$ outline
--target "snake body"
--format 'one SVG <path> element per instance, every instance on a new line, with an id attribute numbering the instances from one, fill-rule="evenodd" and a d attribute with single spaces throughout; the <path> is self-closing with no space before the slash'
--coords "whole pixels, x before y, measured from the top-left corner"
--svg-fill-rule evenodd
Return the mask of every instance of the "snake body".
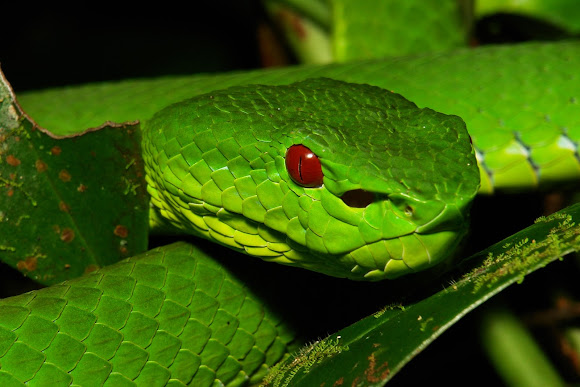
<path id="1" fill-rule="evenodd" d="M 401 60 L 373 61 L 275 71 L 190 80 L 168 98 L 183 99 L 181 93 L 198 96 L 166 108 L 167 98 L 150 109 L 160 112 L 145 123 L 144 144 L 149 187 L 156 214 L 175 226 L 265 259 L 314 269 L 336 276 L 372 280 L 418 270 L 444 259 L 464 232 L 466 215 L 481 178 L 481 191 L 547 184 L 556 179 L 574 179 L 580 174 L 577 145 L 580 140 L 580 109 L 577 70 L 580 66 L 579 43 L 561 43 L 485 49 Z M 184 260 L 152 252 L 64 284 L 0 301 L 0 384 L 7 385 L 33 384 L 178 385 L 240 384 L 257 381 L 289 348 L 292 338 L 280 321 L 263 310 L 197 249 Z M 302 187 L 290 179 L 284 164 L 284 154 L 293 144 L 303 144 L 319 156 L 324 176 L 323 187 Z M 350 206 L 340 197 L 357 189 L 372 193 L 372 201 L 362 208 Z M 291 84 L 287 86 L 247 86 L 211 91 L 248 83 Z M 113 109 L 111 118 L 121 121 L 132 118 Z M 473 141 L 473 149 L 462 121 L 448 113 L 463 117 Z M 401 134 L 412 137 L 411 145 L 401 145 Z M 163 86 L 149 95 L 169 95 Z M 401 92 L 418 107 L 390 91 Z M 90 91 L 91 98 L 100 99 L 98 90 Z M 404 259 L 404 249 L 414 251 Z"/>
<path id="2" fill-rule="evenodd" d="M 211 386 L 218 381 L 235 385 L 259 382 L 271 367 L 293 348 L 291 331 L 274 315 L 263 308 L 241 282 L 200 249 L 177 245 L 172 249 L 159 252 L 154 250 L 143 255 L 106 268 L 92 275 L 51 287 L 2 300 L 0 304 L 0 386 L 18 386 L 26 383 L 40 386 L 99 385 L 123 386 L 136 385 L 150 386 L 177 385 Z"/>

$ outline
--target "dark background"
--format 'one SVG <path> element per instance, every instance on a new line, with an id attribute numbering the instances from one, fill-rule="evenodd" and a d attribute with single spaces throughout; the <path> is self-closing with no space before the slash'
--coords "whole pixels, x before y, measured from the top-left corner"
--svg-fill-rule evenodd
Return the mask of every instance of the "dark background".
<path id="1" fill-rule="evenodd" d="M 120 7 L 120 3 L 83 4 L 82 8 L 56 5 L 42 6 L 21 2 L 2 6 L 0 65 L 16 92 L 65 85 L 140 77 L 149 77 L 171 74 L 190 74 L 202 72 L 215 72 L 262 67 L 258 37 L 260 28 L 270 24 L 258 0 L 215 0 L 183 5 L 159 2 L 145 7 Z M 515 16 L 500 15 L 482 21 L 475 26 L 473 41 L 480 44 L 538 39 L 558 39 L 567 34 L 554 26 Z"/>
<path id="2" fill-rule="evenodd" d="M 0 46 L 0 61 L 3 71 L 16 91 L 30 90 L 63 85 L 138 77 L 149 77 L 167 74 L 189 74 L 201 72 L 219 72 L 228 70 L 254 68 L 261 66 L 257 43 L 257 26 L 265 19 L 256 0 L 240 0 L 236 1 L 218 0 L 180 6 L 155 2 L 146 7 L 120 8 L 120 3 L 116 5 L 85 5 L 81 7 L 36 7 L 27 11 L 25 3 L 15 6 L 10 12 L 2 13 L 2 42 Z"/>

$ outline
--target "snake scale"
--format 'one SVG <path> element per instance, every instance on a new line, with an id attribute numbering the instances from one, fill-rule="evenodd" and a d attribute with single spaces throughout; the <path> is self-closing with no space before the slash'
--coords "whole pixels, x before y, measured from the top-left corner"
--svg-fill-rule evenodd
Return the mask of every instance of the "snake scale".
<path id="1" fill-rule="evenodd" d="M 112 84 L 107 90 L 88 87 L 70 95 L 71 105 L 103 100 L 101 93 L 111 94 L 104 108 L 115 121 L 130 120 L 134 106 L 119 101 L 146 87 L 151 104 L 137 118 L 152 117 L 144 122 L 143 150 L 156 220 L 266 260 L 307 268 L 335 276 L 363 280 L 392 278 L 432 266 L 446 258 L 465 232 L 470 204 L 476 193 L 536 186 L 580 177 L 580 161 L 576 147 L 580 140 L 579 43 L 566 42 L 483 48 L 399 59 L 376 60 L 225 75 Z M 293 335 L 277 316 L 263 309 L 246 288 L 203 252 L 194 248 L 191 253 L 173 255 L 152 251 L 63 284 L 0 301 L 0 384 L 8 386 L 27 384 L 34 385 L 240 385 L 259 382 L 269 368 L 293 348 Z M 32 116 L 36 115 L 34 98 L 50 99 L 50 91 L 21 100 Z M 296 145 L 302 145 L 308 152 L 290 156 Z M 314 170 L 303 166 L 314 157 Z M 51 127 L 49 114 L 41 124 Z"/>

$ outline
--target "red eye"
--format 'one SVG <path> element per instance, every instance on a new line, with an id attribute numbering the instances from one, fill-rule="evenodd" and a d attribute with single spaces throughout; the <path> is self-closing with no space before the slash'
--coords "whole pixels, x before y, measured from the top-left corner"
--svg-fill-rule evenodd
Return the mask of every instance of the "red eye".
<path id="1" fill-rule="evenodd" d="M 293 181 L 302 186 L 307 187 L 318 187 L 322 185 L 323 179 L 323 175 L 320 161 L 316 155 L 309 149 L 302 145 L 292 145 L 287 151 L 285 161 L 286 167 L 289 174 Z"/>

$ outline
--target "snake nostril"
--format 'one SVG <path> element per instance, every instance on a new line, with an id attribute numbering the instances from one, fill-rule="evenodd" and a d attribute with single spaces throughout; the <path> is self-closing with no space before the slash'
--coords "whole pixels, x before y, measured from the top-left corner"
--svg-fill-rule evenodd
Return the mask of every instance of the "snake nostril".
<path id="1" fill-rule="evenodd" d="M 357 208 L 363 208 L 374 202 L 375 198 L 374 193 L 360 189 L 355 190 L 347 191 L 340 197 L 347 206 Z"/>

